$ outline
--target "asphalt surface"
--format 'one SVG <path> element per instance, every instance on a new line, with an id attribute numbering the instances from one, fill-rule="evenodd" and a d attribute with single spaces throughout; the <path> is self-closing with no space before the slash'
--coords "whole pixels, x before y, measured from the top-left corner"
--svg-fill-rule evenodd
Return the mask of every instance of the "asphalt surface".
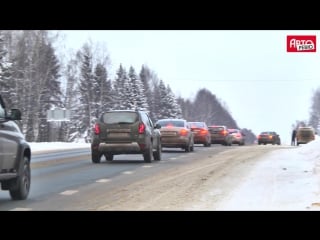
<path id="1" fill-rule="evenodd" d="M 108 162 L 103 159 L 100 164 L 95 164 L 91 163 L 90 149 L 68 150 L 64 150 L 57 152 L 43 153 L 32 156 L 32 169 L 31 190 L 28 199 L 23 201 L 11 201 L 8 191 L 0 191 L 0 210 L 5 211 L 15 210 L 22 211 L 55 210 L 53 211 L 74 210 L 98 210 L 108 202 L 115 204 L 120 200 L 118 195 L 110 196 L 106 199 L 108 192 L 126 191 L 126 186 L 141 181 L 147 182 L 151 187 L 154 182 L 145 181 L 158 173 L 171 171 L 185 165 L 191 164 L 204 158 L 214 156 L 233 149 L 244 148 L 236 145 L 229 147 L 218 145 L 211 145 L 211 147 L 205 147 L 196 144 L 194 152 L 187 153 L 180 149 L 174 149 L 164 148 L 162 154 L 162 160 L 149 163 L 144 163 L 142 155 L 117 155 L 112 162 Z M 243 146 L 249 149 L 251 146 Z"/>

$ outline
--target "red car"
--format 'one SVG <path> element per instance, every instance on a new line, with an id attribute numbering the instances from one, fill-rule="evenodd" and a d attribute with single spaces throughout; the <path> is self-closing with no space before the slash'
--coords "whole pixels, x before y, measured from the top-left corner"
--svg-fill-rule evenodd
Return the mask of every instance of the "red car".
<path id="1" fill-rule="evenodd" d="M 232 144 L 232 136 L 229 134 L 228 129 L 226 126 L 222 125 L 216 126 L 218 125 L 211 125 L 213 126 L 208 126 L 209 130 L 209 131 L 211 134 L 211 143 L 214 144 L 221 144 L 227 146 L 231 146 Z"/>
<path id="2" fill-rule="evenodd" d="M 194 134 L 194 143 L 197 144 L 202 144 L 206 147 L 210 147 L 211 145 L 211 135 L 207 126 L 205 122 L 189 122 L 191 129 L 191 130 Z"/>
<path id="3" fill-rule="evenodd" d="M 260 133 L 257 138 L 258 138 L 258 144 L 265 144 L 263 145 L 269 144 L 276 145 L 274 144 L 281 145 L 280 135 L 273 131 L 265 131 Z"/>

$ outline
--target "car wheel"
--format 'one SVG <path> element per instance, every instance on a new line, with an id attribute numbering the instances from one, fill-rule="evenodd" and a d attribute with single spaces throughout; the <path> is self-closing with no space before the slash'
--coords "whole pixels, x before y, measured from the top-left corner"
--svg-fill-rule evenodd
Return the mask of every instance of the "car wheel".
<path id="1" fill-rule="evenodd" d="M 185 152 L 190 152 L 191 148 L 191 142 L 192 141 L 188 142 L 184 149 L 185 149 Z"/>
<path id="2" fill-rule="evenodd" d="M 192 145 L 190 147 L 190 151 L 193 152 L 194 150 L 194 143 L 192 141 Z"/>
<path id="3" fill-rule="evenodd" d="M 10 195 L 13 200 L 23 200 L 27 198 L 30 190 L 31 179 L 31 175 L 30 162 L 28 157 L 24 155 L 22 164 L 20 164 L 19 168 L 19 175 L 16 179 L 12 180 L 13 182 L 9 189 L 9 191 Z"/>
<path id="4" fill-rule="evenodd" d="M 147 148 L 144 154 L 143 155 L 144 161 L 148 163 L 151 163 L 152 157 L 152 152 L 153 154 L 152 147 L 152 143 L 150 143 L 148 150 Z"/>
<path id="5" fill-rule="evenodd" d="M 105 154 L 106 161 L 113 161 L 114 155 L 110 154 Z"/>
<path id="6" fill-rule="evenodd" d="M 153 152 L 154 161 L 155 160 L 160 161 L 161 159 L 161 154 L 162 150 L 161 143 L 159 143 L 155 152 Z"/>
<path id="7" fill-rule="evenodd" d="M 99 152 L 93 151 L 92 152 L 92 162 L 95 163 L 100 163 L 101 159 L 101 154 Z"/>

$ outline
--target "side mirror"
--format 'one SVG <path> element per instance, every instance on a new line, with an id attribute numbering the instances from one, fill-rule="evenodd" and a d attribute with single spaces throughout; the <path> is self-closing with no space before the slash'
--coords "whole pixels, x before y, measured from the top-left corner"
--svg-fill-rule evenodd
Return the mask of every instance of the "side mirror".
<path id="1" fill-rule="evenodd" d="M 11 109 L 10 112 L 9 116 L 8 114 L 8 119 L 13 120 L 21 120 L 21 111 L 18 109 Z"/>
<path id="2" fill-rule="evenodd" d="M 156 129 L 160 129 L 161 127 L 161 125 L 157 123 L 154 128 Z"/>

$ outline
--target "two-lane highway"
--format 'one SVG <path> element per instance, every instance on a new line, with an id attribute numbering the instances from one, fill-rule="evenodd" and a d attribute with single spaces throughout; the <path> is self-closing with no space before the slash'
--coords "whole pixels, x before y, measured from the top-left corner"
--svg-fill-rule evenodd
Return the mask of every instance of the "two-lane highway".
<path id="1" fill-rule="evenodd" d="M 32 158 L 32 178 L 30 195 L 28 199 L 23 201 L 11 201 L 8 191 L 0 191 L 0 210 L 111 210 L 120 208 L 126 210 L 150 208 L 156 208 L 165 205 L 151 199 L 159 199 L 163 196 L 177 192 L 177 188 L 184 189 L 184 184 L 192 189 L 197 180 L 188 182 L 189 177 L 196 171 L 198 179 L 207 176 L 199 176 L 205 171 L 215 169 L 227 169 L 226 162 L 234 158 L 246 152 L 251 148 L 256 148 L 256 156 L 272 149 L 260 146 L 236 146 L 228 147 L 217 145 L 206 147 L 197 145 L 194 152 L 187 153 L 179 149 L 163 149 L 162 160 L 149 163 L 144 163 L 142 155 L 117 155 L 112 162 L 108 162 L 103 159 L 100 164 L 92 164 L 91 159 L 90 149 L 64 150 L 57 152 L 34 154 Z M 140 201 L 139 206 L 132 203 Z"/>

